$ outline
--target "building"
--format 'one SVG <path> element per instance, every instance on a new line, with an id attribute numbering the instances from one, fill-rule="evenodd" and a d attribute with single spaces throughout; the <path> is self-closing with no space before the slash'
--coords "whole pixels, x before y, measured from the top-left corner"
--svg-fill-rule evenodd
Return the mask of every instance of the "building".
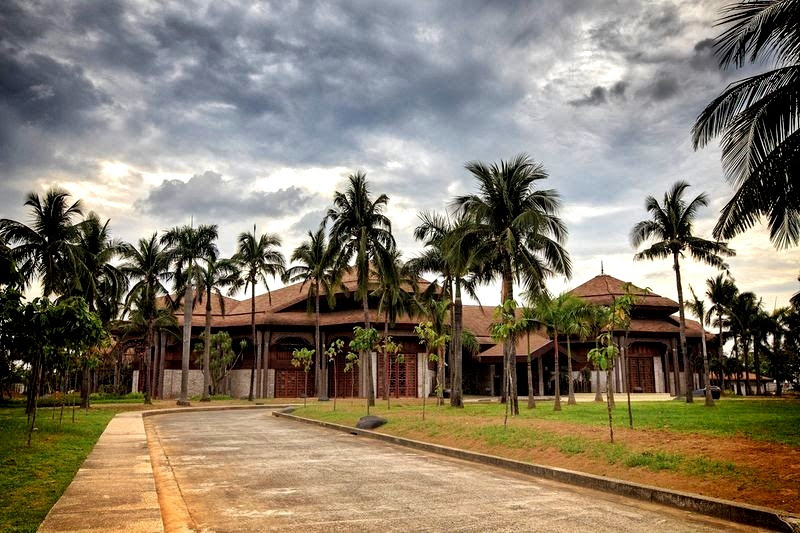
<path id="1" fill-rule="evenodd" d="M 223 299 L 224 308 L 216 298 L 212 303 L 212 332 L 227 330 L 237 346 L 241 338 L 249 341 L 226 381 L 224 390 L 234 397 L 248 396 L 251 370 L 254 365 L 254 396 L 259 397 L 299 397 L 304 391 L 304 373 L 291 365 L 292 350 L 304 347 L 313 349 L 315 316 L 309 309 L 308 285 L 294 284 L 256 297 L 253 310 L 250 300 Z M 606 305 L 625 293 L 626 285 L 636 298 L 629 330 L 613 332 L 622 351 L 627 377 L 621 364 L 615 366 L 615 391 L 626 392 L 628 377 L 631 392 L 675 392 L 675 382 L 683 383 L 683 361 L 678 357 L 679 343 L 678 304 L 672 300 L 644 290 L 607 275 L 599 275 L 570 291 L 590 303 Z M 383 395 L 384 382 L 388 381 L 390 394 L 394 396 L 420 396 L 431 391 L 435 379 L 433 365 L 427 362 L 426 351 L 413 331 L 420 318 L 403 316 L 387 331 L 401 346 L 403 362 L 384 367 L 382 354 L 372 353 L 372 378 L 377 396 Z M 494 309 L 464 305 L 464 328 L 475 334 L 481 350 L 474 356 L 462 355 L 465 394 L 497 395 L 501 391 L 502 345 L 495 343 L 489 334 Z M 553 395 L 555 387 L 554 343 L 543 330 L 524 336 L 516 341 L 516 358 L 519 395 L 529 394 L 526 373 L 527 355 L 531 355 L 534 372 L 534 394 Z M 351 272 L 343 280 L 343 287 L 335 295 L 335 306 L 329 306 L 326 298 L 320 298 L 321 316 L 321 341 L 325 347 L 337 339 L 351 340 L 354 327 L 364 324 L 363 303 L 355 300 L 356 278 Z M 154 362 L 153 390 L 161 397 L 175 397 L 179 394 L 182 348 L 179 339 L 166 332 L 160 332 Z M 587 362 L 588 351 L 594 346 L 594 339 L 571 338 L 574 389 L 582 393 L 605 389 L 605 374 L 592 371 Z M 343 397 L 364 393 L 365 365 L 350 373 L 344 372 L 345 362 L 343 354 L 328 371 L 328 394 Z M 687 319 L 687 341 L 689 354 L 695 368 L 701 368 L 700 337 L 703 331 L 699 323 Z M 200 395 L 203 381 L 201 369 L 192 361 L 190 368 L 190 395 Z M 193 337 L 200 338 L 205 321 L 204 306 L 197 306 L 192 319 Z M 385 318 L 377 313 L 377 299 L 368 298 L 371 325 L 382 332 Z M 559 343 L 562 394 L 567 392 L 566 341 Z M 251 311 L 255 314 L 257 344 L 252 348 Z M 143 378 L 137 370 L 134 374 L 134 391 L 143 389 Z M 309 395 L 315 395 L 313 368 L 308 379 Z M 695 387 L 701 386 L 699 373 L 693 371 Z M 420 278 L 420 288 L 425 289 L 430 283 Z M 706 334 L 709 344 L 715 339 L 712 335 Z M 182 311 L 175 315 L 182 322 Z"/>

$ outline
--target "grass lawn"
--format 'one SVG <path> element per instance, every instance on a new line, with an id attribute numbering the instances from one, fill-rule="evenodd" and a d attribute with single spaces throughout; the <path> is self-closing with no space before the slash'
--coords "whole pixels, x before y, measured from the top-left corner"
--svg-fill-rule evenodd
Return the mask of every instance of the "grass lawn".
<path id="1" fill-rule="evenodd" d="M 503 427 L 504 406 L 497 403 L 468 403 L 463 410 L 427 404 L 427 420 L 422 421 L 420 401 L 406 399 L 394 400 L 390 411 L 380 399 L 370 413 L 388 418 L 388 423 L 377 430 L 385 433 L 537 463 L 566 468 L 730 499 L 800 511 L 800 473 L 787 473 L 786 464 L 800 464 L 800 401 L 768 399 L 724 399 L 711 409 L 704 407 L 702 400 L 689 405 L 681 401 L 633 403 L 634 430 L 629 430 L 624 397 L 620 397 L 614 411 L 615 443 L 609 441 L 608 422 L 605 404 L 583 403 L 568 407 L 564 401 L 562 412 L 553 412 L 553 402 L 539 402 L 537 408 L 529 410 L 522 404 L 520 417 L 509 418 L 508 428 Z M 340 400 L 334 413 L 331 403 L 312 404 L 294 414 L 352 426 L 365 412 L 364 401 Z"/>
<path id="2" fill-rule="evenodd" d="M 36 427 L 30 448 L 26 445 L 28 424 L 23 405 L 19 403 L 12 406 L 0 406 L 0 514 L 0 531 L 35 531 L 50 509 L 67 487 L 82 463 L 113 416 L 122 411 L 175 407 L 174 400 L 155 401 L 151 406 L 143 405 L 141 399 L 124 398 L 112 404 L 99 401 L 86 414 L 80 409 L 75 410 L 75 423 L 71 422 L 71 408 L 65 406 L 63 422 L 58 429 L 59 409 L 53 418 L 53 409 L 49 407 L 40 408 L 37 414 Z M 226 400 L 213 402 L 217 404 L 247 404 L 247 400 Z M 194 406 L 208 405 L 193 401 Z"/>

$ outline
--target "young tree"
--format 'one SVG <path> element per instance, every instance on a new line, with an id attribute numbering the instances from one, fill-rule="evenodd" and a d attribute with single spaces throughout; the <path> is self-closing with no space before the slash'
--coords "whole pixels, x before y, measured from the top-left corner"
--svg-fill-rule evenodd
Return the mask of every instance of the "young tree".
<path id="1" fill-rule="evenodd" d="M 592 349 L 588 352 L 588 359 L 595 365 L 603 370 L 607 372 L 607 381 L 610 382 L 611 378 L 611 370 L 614 361 L 619 355 L 619 350 L 615 343 L 611 332 L 601 333 L 599 340 L 600 346 Z M 611 397 L 607 394 L 607 411 L 609 423 L 610 440 L 613 444 L 614 439 L 613 434 L 612 408 Z"/>
<path id="2" fill-rule="evenodd" d="M 650 247 L 634 255 L 634 260 L 647 260 L 672 258 L 676 281 L 679 309 L 680 345 L 684 363 L 685 375 L 686 403 L 692 403 L 692 374 L 690 368 L 687 348 L 683 293 L 679 258 L 687 253 L 695 259 L 720 269 L 728 268 L 721 256 L 732 256 L 736 254 L 723 242 L 704 239 L 693 235 L 693 224 L 699 209 L 708 205 L 708 196 L 703 192 L 688 203 L 683 197 L 690 184 L 678 180 L 664 195 L 662 204 L 652 196 L 646 197 L 645 206 L 650 215 L 650 219 L 639 222 L 632 228 L 630 238 L 635 250 L 648 241 L 654 241 Z"/>
<path id="3" fill-rule="evenodd" d="M 523 331 L 528 322 L 523 318 L 519 320 L 516 316 L 516 302 L 513 300 L 506 300 L 503 304 L 495 309 L 494 316 L 494 321 L 490 326 L 490 334 L 493 340 L 497 342 L 506 343 L 510 342 L 515 343 L 518 335 Z M 507 368 L 503 374 L 506 378 L 504 385 L 507 395 L 510 399 L 511 390 L 515 385 L 513 378 L 513 373 Z M 510 401 L 505 402 L 504 427 L 507 427 L 508 414 Z"/>
<path id="4" fill-rule="evenodd" d="M 336 411 L 336 402 L 338 394 L 338 387 L 337 370 L 336 366 L 337 358 L 343 353 L 344 347 L 344 341 L 341 339 L 336 339 L 328 348 L 325 352 L 329 362 L 333 364 L 334 380 L 333 410 Z"/>
<path id="5" fill-rule="evenodd" d="M 429 351 L 426 363 L 423 368 L 422 389 L 422 419 L 425 420 L 426 414 L 426 404 L 428 377 L 427 376 L 427 361 L 435 362 L 439 363 L 445 346 L 450 337 L 436 328 L 432 322 L 424 322 L 414 327 L 415 331 L 421 343 L 425 345 Z"/>
<path id="6" fill-rule="evenodd" d="M 705 404 L 708 408 L 714 406 L 710 385 L 710 380 L 709 363 L 707 351 L 704 327 L 707 323 L 707 319 L 709 314 L 706 310 L 705 301 L 697 296 L 690 285 L 690 291 L 692 299 L 686 302 L 686 306 L 699 320 L 701 327 L 701 340 L 704 369 L 705 397 Z M 722 342 L 721 337 L 719 342 Z"/>
<path id="7" fill-rule="evenodd" d="M 208 336 L 208 350 L 206 350 L 206 342 L 201 342 L 195 348 L 195 361 L 197 365 L 205 364 L 206 360 L 206 352 L 208 355 L 208 370 L 212 388 L 212 394 L 218 394 L 220 390 L 220 385 L 232 368 L 246 346 L 246 340 L 240 341 L 240 353 L 238 354 L 233 350 L 231 337 L 225 330 Z"/>
<path id="8" fill-rule="evenodd" d="M 191 346 L 191 323 L 194 304 L 194 296 L 193 285 L 199 278 L 199 269 L 202 262 L 212 261 L 216 260 L 218 252 L 215 242 L 218 235 L 217 225 L 200 225 L 197 229 L 192 226 L 176 226 L 167 231 L 161 238 L 161 244 L 166 246 L 166 252 L 174 268 L 174 278 L 176 293 L 183 287 L 183 307 L 184 311 L 182 363 L 181 376 L 181 390 L 177 404 L 183 406 L 189 405 L 188 392 L 188 381 Z"/>
<path id="9" fill-rule="evenodd" d="M 295 349 L 292 354 L 291 365 L 297 368 L 302 368 L 304 375 L 304 406 L 306 406 L 307 396 L 308 398 L 307 389 L 308 381 L 307 376 L 313 362 L 314 350 L 310 350 L 307 348 L 303 348 L 299 349 Z"/>
<path id="10" fill-rule="evenodd" d="M 373 350 L 378 337 L 378 332 L 373 328 L 362 328 L 358 325 L 354 329 L 353 338 L 349 345 L 352 350 L 365 355 L 367 362 L 371 359 Z M 372 384 L 372 374 L 371 365 L 365 365 L 366 380 Z M 366 406 L 367 414 L 369 414 L 369 408 L 371 404 L 369 395 L 366 395 Z M 374 406 L 374 397 L 372 403 Z"/>
<path id="11" fill-rule="evenodd" d="M 514 280 L 529 290 L 542 291 L 547 278 L 555 274 L 571 275 L 571 262 L 564 245 L 568 231 L 559 216 L 560 202 L 558 193 L 552 189 L 535 189 L 537 183 L 549 177 L 544 167 L 523 153 L 511 160 L 489 165 L 479 162 L 470 162 L 465 166 L 478 182 L 479 193 L 457 197 L 453 204 L 462 212 L 468 214 L 473 222 L 469 233 L 473 242 L 482 242 L 489 252 L 482 257 L 485 273 L 501 277 L 501 301 L 514 300 Z M 504 344 L 504 368 L 512 373 L 511 381 L 514 385 L 511 390 L 512 414 L 519 414 L 516 386 L 515 346 L 507 339 Z"/>
<path id="12" fill-rule="evenodd" d="M 706 295 L 709 299 L 712 305 L 708 310 L 707 322 L 711 324 L 712 318 L 711 316 L 713 312 L 717 315 L 716 324 L 719 328 L 718 347 L 718 354 L 717 367 L 720 377 L 721 390 L 724 395 L 725 388 L 725 374 L 724 363 L 725 359 L 723 349 L 725 337 L 723 333 L 723 329 L 726 324 L 725 316 L 727 315 L 732 303 L 738 292 L 737 288 L 729 274 L 724 274 L 720 273 L 715 277 L 706 279 Z"/>
<path id="13" fill-rule="evenodd" d="M 395 241 L 391 231 L 391 222 L 384 213 L 389 199 L 384 193 L 373 200 L 365 174 L 359 171 L 348 176 L 348 186 L 344 193 L 337 191 L 334 196 L 333 207 L 328 210 L 327 219 L 332 220 L 331 239 L 339 250 L 338 263 L 342 268 L 354 257 L 358 287 L 355 296 L 363 302 L 364 329 L 371 329 L 368 299 L 370 290 L 370 261 L 381 262 L 380 257 L 388 255 L 395 247 Z M 375 400 L 372 380 L 368 379 L 365 385 L 365 394 L 369 405 L 374 405 Z M 362 352 L 367 375 L 372 376 L 371 355 L 367 352 Z"/>
<path id="14" fill-rule="evenodd" d="M 587 307 L 587 324 L 591 337 L 595 339 L 595 349 L 600 349 L 600 343 L 599 339 L 602 332 L 611 322 L 611 310 L 606 306 L 589 304 Z M 595 377 L 596 382 L 595 399 L 596 402 L 603 402 L 602 394 L 600 388 L 600 365 L 594 364 L 596 374 Z M 614 405 L 612 395 L 612 406 Z M 607 382 L 607 389 L 609 385 Z M 610 395 L 610 388 L 608 392 Z"/>
<path id="15" fill-rule="evenodd" d="M 267 278 L 283 276 L 285 269 L 285 260 L 283 255 L 279 250 L 281 238 L 274 234 L 264 234 L 257 236 L 255 224 L 252 233 L 244 232 L 239 235 L 237 241 L 237 251 L 231 260 L 239 270 L 241 278 L 237 287 L 243 285 L 245 292 L 249 289 L 251 293 L 251 327 L 253 358 L 251 370 L 248 400 L 253 402 L 254 396 L 254 381 L 257 351 L 257 335 L 255 321 L 255 287 L 260 281 L 266 288 L 269 301 L 271 304 L 271 295 Z"/>

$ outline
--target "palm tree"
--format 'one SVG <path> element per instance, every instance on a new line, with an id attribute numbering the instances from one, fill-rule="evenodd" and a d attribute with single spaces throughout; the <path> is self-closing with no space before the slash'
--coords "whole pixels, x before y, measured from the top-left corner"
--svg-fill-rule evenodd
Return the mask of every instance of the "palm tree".
<path id="1" fill-rule="evenodd" d="M 177 404 L 182 406 L 189 405 L 188 394 L 188 378 L 191 350 L 191 324 L 194 302 L 193 285 L 199 278 L 200 262 L 213 261 L 217 258 L 218 251 L 215 242 L 218 234 L 216 225 L 201 225 L 196 228 L 184 225 L 171 228 L 161 238 L 161 243 L 167 247 L 167 253 L 174 267 L 175 275 L 175 290 L 179 293 L 180 288 L 184 288 L 183 303 L 184 315 L 181 383 L 181 391 Z"/>
<path id="2" fill-rule="evenodd" d="M 147 354 L 145 358 L 145 398 L 147 404 L 151 393 L 149 381 L 150 361 L 154 348 L 154 332 L 160 309 L 167 307 L 172 308 L 172 300 L 165 285 L 173 276 L 169 270 L 170 260 L 169 256 L 160 244 L 155 232 L 147 239 L 140 239 L 136 246 L 129 244 L 122 244 L 122 255 L 126 261 L 120 266 L 121 273 L 127 277 L 132 284 L 124 302 L 124 308 L 127 313 L 136 312 L 137 319 L 143 324 L 146 337 L 145 342 Z M 162 294 L 167 306 L 158 306 L 158 299 Z"/>
<path id="3" fill-rule="evenodd" d="M 234 289 L 238 282 L 239 273 L 234 263 L 228 259 L 208 259 L 204 266 L 199 267 L 197 276 L 198 290 L 198 303 L 202 303 L 205 298 L 205 311 L 203 367 L 203 391 L 201 401 L 210 401 L 209 389 L 211 384 L 210 364 L 212 305 L 212 298 L 216 296 L 220 307 L 221 313 L 225 315 L 225 300 L 220 289 L 226 287 Z"/>
<path id="4" fill-rule="evenodd" d="M 736 254 L 723 242 L 707 240 L 693 235 L 693 223 L 699 209 L 708 205 L 708 196 L 703 192 L 687 204 L 683 194 L 690 185 L 684 181 L 677 181 L 664 196 L 662 204 L 652 196 L 646 197 L 645 206 L 652 218 L 638 222 L 632 229 L 630 237 L 632 245 L 636 249 L 649 240 L 655 241 L 650 247 L 634 255 L 634 260 L 646 260 L 672 258 L 676 281 L 679 307 L 680 341 L 685 371 L 686 403 L 692 403 L 692 374 L 690 370 L 686 339 L 684 305 L 679 258 L 687 253 L 696 259 L 720 269 L 728 268 L 721 256 L 732 256 Z"/>
<path id="5" fill-rule="evenodd" d="M 708 321 L 709 314 L 707 313 L 704 300 L 699 298 L 690 285 L 690 292 L 693 298 L 684 304 L 699 320 L 701 327 L 701 341 L 704 369 L 705 397 L 705 405 L 709 407 L 714 405 L 711 392 L 709 377 L 709 365 L 704 328 Z"/>
<path id="6" fill-rule="evenodd" d="M 24 205 L 30 208 L 30 226 L 10 219 L 0 219 L 0 237 L 9 245 L 13 245 L 12 256 L 15 261 L 19 272 L 28 284 L 34 277 L 41 281 L 43 296 L 64 295 L 72 289 L 69 283 L 75 280 L 74 275 L 79 269 L 78 251 L 76 246 L 78 238 L 78 226 L 73 219 L 83 214 L 80 200 L 70 204 L 68 192 L 54 186 L 42 197 L 33 192 L 29 193 Z"/>
<path id="7" fill-rule="evenodd" d="M 716 317 L 715 325 L 719 327 L 718 348 L 718 369 L 721 380 L 721 389 L 724 393 L 725 387 L 724 355 L 723 350 L 724 340 L 723 329 L 725 325 L 724 315 L 727 315 L 731 305 L 738 292 L 738 290 L 732 278 L 728 275 L 720 273 L 715 277 L 706 279 L 706 295 L 712 304 L 708 310 L 707 322 L 712 323 L 711 315 L 716 313 Z"/>
<path id="8" fill-rule="evenodd" d="M 257 338 L 255 322 L 255 288 L 259 282 L 263 283 L 267 291 L 268 298 L 271 304 L 271 294 L 267 278 L 270 277 L 275 278 L 283 275 L 285 271 L 285 260 L 283 255 L 280 251 L 281 241 L 280 237 L 275 234 L 266 233 L 258 236 L 254 225 L 252 233 L 242 231 L 237 240 L 237 251 L 232 260 L 240 272 L 239 286 L 243 285 L 245 292 L 249 289 L 251 294 L 251 326 L 253 353 L 248 400 L 252 401 L 254 397 L 254 382 L 257 348 Z"/>
<path id="9" fill-rule="evenodd" d="M 335 302 L 335 289 L 341 282 L 342 271 L 336 268 L 335 248 L 327 242 L 325 225 L 324 220 L 316 232 L 308 231 L 308 238 L 295 249 L 291 257 L 291 262 L 297 264 L 286 270 L 284 277 L 285 282 L 301 282 L 300 291 L 309 286 L 308 297 L 309 313 L 312 309 L 311 304 L 313 298 L 313 308 L 315 315 L 315 354 L 323 354 L 320 331 L 320 297 L 322 293 L 326 294 L 329 307 L 333 306 Z M 320 400 L 327 399 L 328 395 L 327 386 L 327 357 L 317 356 L 315 363 L 316 389 Z"/>
<path id="10" fill-rule="evenodd" d="M 729 4 L 718 24 L 727 27 L 716 39 L 716 52 L 721 68 L 741 68 L 746 62 L 755 63 L 773 60 L 777 68 L 732 83 L 702 111 L 692 130 L 694 149 L 703 147 L 716 137 L 722 135 L 722 161 L 727 180 L 736 186 L 737 190 L 723 209 L 714 231 L 715 238 L 729 239 L 751 227 L 763 216 L 767 217 L 772 241 L 779 247 L 797 243 L 800 238 L 800 197 L 795 184 L 796 170 L 800 165 L 800 125 L 797 99 L 800 94 L 800 30 L 797 5 L 793 0 L 767 0 L 763 1 L 745 1 Z"/>
<path id="11" fill-rule="evenodd" d="M 586 306 L 586 323 L 590 336 L 595 340 L 595 349 L 599 351 L 600 347 L 599 338 L 603 330 L 608 327 L 612 320 L 610 308 L 606 306 L 590 304 Z M 596 386 L 595 401 L 599 402 L 603 402 L 602 394 L 600 388 L 600 367 L 596 365 L 595 370 Z M 607 383 L 607 394 L 613 395 L 610 388 L 610 383 Z"/>
<path id="12" fill-rule="evenodd" d="M 462 353 L 463 349 L 463 310 L 462 291 L 478 301 L 475 290 L 479 281 L 481 264 L 478 258 L 481 257 L 482 243 L 474 242 L 471 222 L 463 212 L 452 218 L 429 212 L 422 212 L 418 215 L 420 223 L 415 230 L 415 238 L 423 242 L 425 247 L 421 255 L 409 261 L 409 268 L 418 274 L 425 271 L 437 273 L 442 277 L 444 289 L 443 297 L 452 298 L 451 319 L 453 327 L 451 366 L 451 406 L 463 407 Z"/>
<path id="13" fill-rule="evenodd" d="M 355 296 L 362 301 L 365 329 L 371 329 L 368 300 L 369 292 L 370 262 L 386 262 L 386 257 L 395 247 L 395 241 L 391 231 L 391 222 L 384 212 L 389 199 L 384 193 L 373 199 L 364 173 L 359 171 L 348 176 L 348 186 L 344 193 L 337 191 L 334 196 L 333 207 L 329 209 L 326 218 L 332 221 L 331 232 L 331 240 L 339 250 L 338 263 L 342 268 L 354 257 L 358 286 Z M 374 405 L 375 400 L 372 373 L 371 355 L 365 352 L 361 354 L 364 363 L 366 379 L 365 393 L 369 406 Z"/>
<path id="14" fill-rule="evenodd" d="M 554 411 L 561 411 L 560 374 L 559 334 L 565 334 L 569 340 L 570 329 L 576 330 L 574 323 L 577 308 L 581 305 L 580 299 L 569 293 L 563 293 L 553 299 L 545 293 L 541 293 L 534 303 L 534 317 L 537 322 L 547 327 L 552 334 L 554 341 L 555 396 Z M 567 366 L 571 370 L 571 363 Z"/>
<path id="15" fill-rule="evenodd" d="M 6 244 L 0 234 L 0 287 L 9 287 L 22 288 L 24 284 L 24 280 L 18 271 L 16 263 L 14 259 L 12 250 Z"/>
<path id="16" fill-rule="evenodd" d="M 77 256 L 80 266 L 74 274 L 73 293 L 84 298 L 90 311 L 98 313 L 105 328 L 110 321 L 118 318 L 121 307 L 121 300 L 127 288 L 127 278 L 112 262 L 123 250 L 122 243 L 110 238 L 109 219 L 103 224 L 95 212 L 90 212 L 84 220 L 77 226 L 78 232 Z M 84 358 L 84 363 L 81 393 L 81 407 L 85 409 L 89 406 L 90 373 L 88 365 L 88 358 Z"/>
<path id="17" fill-rule="evenodd" d="M 588 308 L 585 303 L 577 297 L 571 297 L 568 301 L 568 305 L 565 311 L 565 316 L 564 331 L 566 338 L 568 362 L 567 368 L 568 380 L 568 405 L 576 405 L 574 390 L 570 337 L 575 336 L 580 340 L 585 340 L 590 333 L 588 319 Z"/>
<path id="18" fill-rule="evenodd" d="M 543 292 L 546 279 L 559 273 L 571 277 L 571 260 L 563 245 L 567 235 L 566 227 L 558 216 L 560 202 L 558 193 L 552 189 L 537 189 L 536 185 L 549 176 L 544 167 L 525 154 L 520 154 L 511 160 L 489 165 L 476 161 L 465 166 L 478 182 L 479 193 L 457 197 L 454 201 L 455 208 L 471 217 L 472 226 L 468 233 L 472 242 L 482 243 L 486 251 L 482 258 L 486 275 L 501 276 L 501 302 L 513 300 L 515 280 L 528 290 L 535 292 Z M 512 414 L 519 414 L 516 385 L 515 347 L 509 336 L 504 342 L 504 370 L 511 373 Z"/>
<path id="19" fill-rule="evenodd" d="M 738 341 L 735 340 L 735 347 L 740 348 L 744 364 L 745 380 L 745 394 L 750 396 L 751 392 L 749 374 L 749 350 L 750 342 L 761 306 L 761 302 L 753 292 L 742 292 L 737 295 L 732 302 L 729 310 L 731 322 L 731 332 Z"/>

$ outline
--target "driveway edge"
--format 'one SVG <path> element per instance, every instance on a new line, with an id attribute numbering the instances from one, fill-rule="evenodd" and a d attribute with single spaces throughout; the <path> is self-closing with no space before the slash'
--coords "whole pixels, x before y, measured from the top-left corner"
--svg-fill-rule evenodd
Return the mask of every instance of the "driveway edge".
<path id="1" fill-rule="evenodd" d="M 800 532 L 800 516 L 769 508 L 756 506 L 683 492 L 554 467 L 535 464 L 429 443 L 298 416 L 278 411 L 272 411 L 274 416 L 312 424 L 356 435 L 360 435 L 390 443 L 459 459 L 507 469 L 515 472 L 611 493 L 694 512 L 752 526 L 767 528 L 778 531 Z"/>

